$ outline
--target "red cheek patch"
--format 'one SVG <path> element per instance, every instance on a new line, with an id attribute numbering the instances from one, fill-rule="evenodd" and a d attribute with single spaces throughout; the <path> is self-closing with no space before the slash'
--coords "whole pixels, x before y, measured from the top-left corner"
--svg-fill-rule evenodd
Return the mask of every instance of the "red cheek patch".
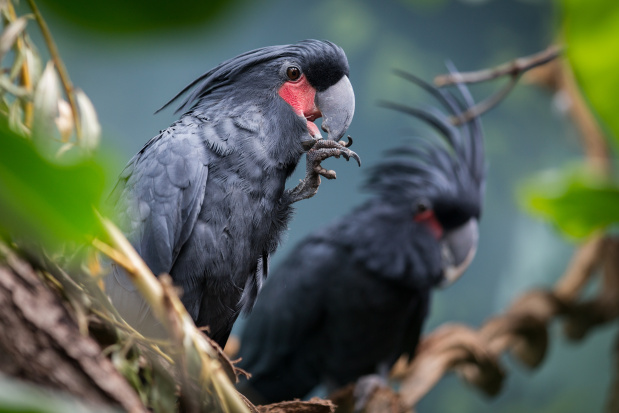
<path id="1" fill-rule="evenodd" d="M 428 227 L 437 240 L 442 238 L 443 234 L 443 229 L 441 225 L 438 221 L 433 211 L 431 210 L 426 210 L 426 211 L 416 214 L 414 218 L 415 221 L 422 223 Z"/>
<path id="2" fill-rule="evenodd" d="M 310 135 L 318 137 L 322 136 L 316 124 L 308 120 L 307 125 Z"/>
<path id="3" fill-rule="evenodd" d="M 307 126 L 310 134 L 314 136 L 321 136 L 317 127 L 312 121 L 322 116 L 314 102 L 316 91 L 309 83 L 303 74 L 297 81 L 288 81 L 281 86 L 278 93 L 293 109 L 297 114 L 307 119 Z"/>

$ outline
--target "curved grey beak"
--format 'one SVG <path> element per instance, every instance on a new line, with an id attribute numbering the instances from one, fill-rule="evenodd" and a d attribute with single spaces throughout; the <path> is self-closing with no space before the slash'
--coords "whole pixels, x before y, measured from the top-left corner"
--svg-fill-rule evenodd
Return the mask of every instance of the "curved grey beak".
<path id="1" fill-rule="evenodd" d="M 339 141 L 345 133 L 351 122 L 354 114 L 355 106 L 355 100 L 352 86 L 347 76 L 343 76 L 336 84 L 321 92 L 317 92 L 315 98 L 314 103 L 321 112 L 323 119 L 321 129 L 329 134 L 327 140 Z"/>
<path id="2" fill-rule="evenodd" d="M 477 248 L 479 236 L 478 223 L 476 218 L 472 218 L 464 224 L 448 233 L 441 242 L 442 246 L 443 274 L 443 280 L 440 286 L 445 287 L 450 285 L 460 277 L 468 267 L 474 258 Z"/>

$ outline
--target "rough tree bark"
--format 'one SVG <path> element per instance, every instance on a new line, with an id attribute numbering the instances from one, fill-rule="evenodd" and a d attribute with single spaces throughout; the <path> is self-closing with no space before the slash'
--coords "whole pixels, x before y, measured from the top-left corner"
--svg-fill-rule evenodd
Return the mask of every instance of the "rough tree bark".
<path id="1" fill-rule="evenodd" d="M 136 393 L 103 354 L 98 343 L 80 331 L 79 325 L 59 293 L 50 288 L 27 262 L 0 244 L 0 330 L 0 371 L 10 376 L 20 378 L 47 387 L 64 391 L 93 404 L 121 407 L 130 412 L 146 412 Z"/>

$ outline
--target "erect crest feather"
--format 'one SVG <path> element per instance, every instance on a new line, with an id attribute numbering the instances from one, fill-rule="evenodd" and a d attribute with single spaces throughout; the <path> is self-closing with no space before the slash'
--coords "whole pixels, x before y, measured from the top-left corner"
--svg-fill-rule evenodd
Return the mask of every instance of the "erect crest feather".
<path id="1" fill-rule="evenodd" d="M 420 119 L 435 129 L 442 136 L 422 137 L 414 137 L 411 142 L 386 152 L 384 159 L 371 170 L 365 187 L 370 190 L 390 199 L 413 202 L 421 197 L 433 198 L 437 196 L 464 197 L 475 202 L 481 210 L 485 180 L 485 170 L 483 137 L 480 120 L 476 117 L 460 126 L 454 126 L 452 120 L 460 117 L 462 112 L 475 105 L 466 86 L 459 85 L 460 99 L 445 89 L 439 89 L 408 73 L 397 71 L 397 75 L 421 87 L 435 97 L 447 113 L 434 108 L 428 109 L 420 109 L 394 103 L 383 103 L 384 106 Z"/>

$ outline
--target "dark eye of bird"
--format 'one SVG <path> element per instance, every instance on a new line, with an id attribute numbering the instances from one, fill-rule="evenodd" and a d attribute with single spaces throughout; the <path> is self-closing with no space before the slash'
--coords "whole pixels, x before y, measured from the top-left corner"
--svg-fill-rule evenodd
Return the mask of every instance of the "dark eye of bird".
<path id="1" fill-rule="evenodd" d="M 293 81 L 298 80 L 301 75 L 301 72 L 299 68 L 294 66 L 292 66 L 287 68 L 287 77 L 291 80 Z"/>
<path id="2" fill-rule="evenodd" d="M 425 202 L 418 202 L 416 206 L 415 211 L 417 214 L 425 212 L 429 209 L 429 205 Z"/>

